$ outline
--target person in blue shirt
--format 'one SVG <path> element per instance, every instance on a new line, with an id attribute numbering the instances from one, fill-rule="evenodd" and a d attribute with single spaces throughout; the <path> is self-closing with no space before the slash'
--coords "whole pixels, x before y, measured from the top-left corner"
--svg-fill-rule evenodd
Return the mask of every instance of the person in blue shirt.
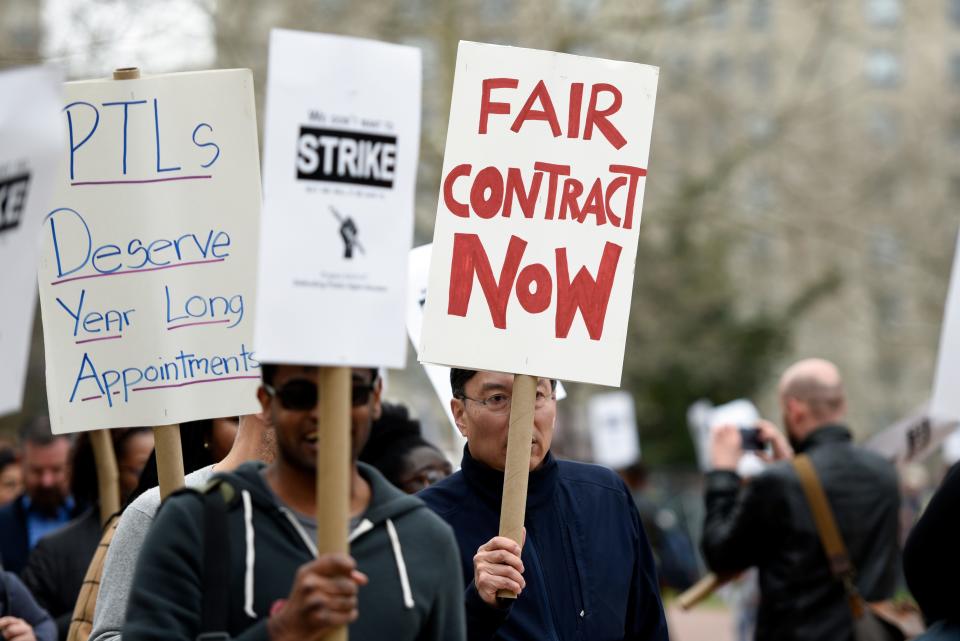
<path id="1" fill-rule="evenodd" d="M 632 497 L 622 480 L 611 470 L 600 466 L 557 460 L 550 452 L 556 416 L 555 381 L 541 378 L 538 382 L 523 546 L 498 535 L 513 375 L 453 368 L 451 372 L 452 411 L 459 429 L 467 440 L 460 471 L 420 492 L 418 496 L 452 527 L 457 538 L 465 581 L 464 597 L 469 641 L 547 641 L 666 641 L 668 634 L 651 551 Z M 515 600 L 498 599 L 496 593 L 503 588 L 519 594 Z"/>
<path id="2" fill-rule="evenodd" d="M 69 465 L 70 437 L 52 435 L 47 417 L 37 417 L 25 425 L 21 438 L 24 491 L 16 500 L 0 509 L 0 558 L 6 570 L 19 574 L 26 564 L 29 552 L 43 536 L 60 528 L 81 512 L 83 507 L 76 504 L 69 490 Z"/>

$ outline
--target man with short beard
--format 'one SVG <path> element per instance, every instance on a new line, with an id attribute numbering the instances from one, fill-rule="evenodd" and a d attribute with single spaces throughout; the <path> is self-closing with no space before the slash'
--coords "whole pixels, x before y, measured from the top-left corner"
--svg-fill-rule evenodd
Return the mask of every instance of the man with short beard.
<path id="1" fill-rule="evenodd" d="M 719 574 L 733 574 L 752 566 L 759 568 L 760 601 L 755 638 L 759 641 L 853 641 L 853 617 L 844 584 L 833 573 L 852 570 L 851 584 L 867 602 L 891 598 L 896 588 L 900 556 L 898 541 L 899 485 L 894 467 L 879 455 L 854 445 L 845 420 L 847 405 L 843 383 L 836 365 L 822 359 L 805 359 L 787 368 L 779 383 L 779 402 L 789 442 L 772 424 L 762 420 L 757 426 L 761 443 L 769 443 L 774 464 L 745 483 L 735 471 L 743 449 L 740 425 L 723 425 L 713 430 L 711 449 L 712 470 L 706 477 L 706 512 L 701 546 L 710 569 Z M 848 555 L 847 564 L 836 558 L 828 561 L 800 477 L 791 460 L 795 453 L 808 456 L 822 487 Z"/>
<path id="2" fill-rule="evenodd" d="M 47 417 L 37 417 L 25 425 L 21 435 L 22 460 L 24 491 L 18 498 L 0 510 L 0 558 L 6 571 L 20 573 L 25 566 L 30 552 L 41 537 L 58 529 L 82 512 L 85 506 L 77 505 L 69 491 L 69 463 L 70 437 L 52 435 Z"/>

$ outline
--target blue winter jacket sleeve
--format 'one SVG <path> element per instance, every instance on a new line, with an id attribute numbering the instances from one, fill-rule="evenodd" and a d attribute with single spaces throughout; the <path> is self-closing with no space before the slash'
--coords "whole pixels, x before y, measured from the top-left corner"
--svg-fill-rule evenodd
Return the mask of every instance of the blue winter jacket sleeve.
<path id="1" fill-rule="evenodd" d="M 464 598 L 466 610 L 468 641 L 491 641 L 499 628 L 508 617 L 512 606 L 512 600 L 506 601 L 502 607 L 492 607 L 483 600 L 477 590 L 474 582 L 470 581 L 464 593 Z"/>
<path id="2" fill-rule="evenodd" d="M 7 595 L 8 608 L 6 612 L 0 612 L 0 616 L 12 616 L 22 619 L 33 628 L 34 635 L 38 641 L 57 641 L 57 627 L 50 615 L 38 605 L 28 590 L 16 575 L 10 572 L 3 572 L 0 578 L 5 584 Z"/>

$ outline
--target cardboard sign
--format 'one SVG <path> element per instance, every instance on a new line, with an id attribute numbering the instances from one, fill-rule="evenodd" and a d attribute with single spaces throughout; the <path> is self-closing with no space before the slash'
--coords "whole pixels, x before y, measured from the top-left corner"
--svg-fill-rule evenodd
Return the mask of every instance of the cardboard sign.
<path id="1" fill-rule="evenodd" d="M 956 248 L 949 292 L 946 301 L 932 401 L 930 409 L 930 417 L 946 420 L 960 420 L 960 234 Z"/>
<path id="2" fill-rule="evenodd" d="M 260 196 L 257 139 L 252 79 L 249 69 L 164 75 L 135 80 L 108 80 L 65 84 L 62 117 L 68 133 L 51 208 L 43 224 L 39 278 L 46 352 L 50 419 L 55 433 L 114 427 L 172 424 L 197 419 L 255 412 L 259 370 L 252 343 L 255 273 Z"/>
<path id="3" fill-rule="evenodd" d="M 420 359 L 433 363 L 611 385 L 620 383 L 658 74 L 655 67 L 510 47 L 460 42 L 440 191 Z"/>
<path id="4" fill-rule="evenodd" d="M 40 228 L 54 184 L 64 136 L 59 110 L 61 106 L 61 73 L 54 68 L 34 67 L 0 73 L 0 217 L 0 299 L 3 310 L 0 314 L 0 359 L 5 365 L 0 370 L 0 415 L 18 411 L 22 403 L 32 331 L 37 290 L 35 277 L 38 256 Z"/>
<path id="5" fill-rule="evenodd" d="M 616 469 L 624 468 L 639 460 L 641 453 L 633 398 L 628 392 L 614 392 L 593 395 L 588 402 L 588 415 L 594 462 Z"/>
<path id="6" fill-rule="evenodd" d="M 406 356 L 405 321 L 407 255 L 412 243 L 414 191 L 419 148 L 421 63 L 419 49 L 353 38 L 276 30 L 271 35 L 264 161 L 264 202 L 256 341 L 258 353 L 265 362 L 335 365 L 404 367 Z"/>

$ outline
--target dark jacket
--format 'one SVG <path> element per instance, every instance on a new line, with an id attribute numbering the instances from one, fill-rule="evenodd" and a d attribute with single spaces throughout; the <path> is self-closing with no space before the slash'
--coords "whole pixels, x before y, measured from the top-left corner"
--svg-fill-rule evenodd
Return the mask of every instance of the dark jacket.
<path id="1" fill-rule="evenodd" d="M 668 634 L 658 590 L 653 558 L 633 500 L 623 481 L 606 467 L 556 460 L 549 452 L 540 467 L 530 474 L 525 524 L 527 537 L 522 551 L 526 587 L 516 600 L 501 609 L 489 606 L 478 596 L 473 579 L 473 558 L 479 547 L 497 535 L 504 474 L 474 460 L 465 446 L 461 471 L 417 494 L 454 529 L 460 548 L 460 561 L 464 575 L 468 636 L 471 641 L 495 639 L 510 641 L 612 641 L 667 640 Z"/>
<path id="2" fill-rule="evenodd" d="M 921 517 L 912 530 L 906 543 L 903 562 L 905 578 L 912 594 L 920 606 L 928 623 L 941 622 L 953 624 L 954 628 L 960 627 L 960 587 L 957 582 L 960 575 L 960 553 L 957 546 L 960 541 L 960 462 L 951 468 Z"/>
<path id="3" fill-rule="evenodd" d="M 46 611 L 39 607 L 27 589 L 15 574 L 0 569 L 0 617 L 12 616 L 22 619 L 33 628 L 34 635 L 38 641 L 55 641 L 57 637 L 57 631 L 56 626 Z"/>
<path id="4" fill-rule="evenodd" d="M 21 574 L 22 580 L 41 606 L 55 619 L 60 640 L 66 640 L 75 604 L 84 580 L 88 566 L 95 552 L 101 536 L 101 529 L 99 508 L 94 506 L 58 530 L 40 539 L 30 554 L 27 565 Z"/>
<path id="5" fill-rule="evenodd" d="M 349 627 L 352 641 L 460 641 L 465 637 L 460 589 L 462 585 L 454 538 L 449 528 L 414 497 L 401 493 L 370 466 L 358 464 L 360 472 L 371 485 L 371 502 L 358 527 L 351 533 L 351 554 L 371 582 L 359 591 L 359 619 Z M 228 593 L 227 633 L 232 639 L 268 639 L 266 623 L 272 603 L 288 596 L 297 570 L 315 557 L 314 543 L 288 509 L 280 507 L 261 476 L 261 462 L 242 465 L 235 473 L 215 476 L 235 490 L 227 511 L 228 526 L 229 572 L 219 582 Z M 168 499 L 159 511 L 144 544 L 138 560 L 122 638 L 129 640 L 193 641 L 200 629 L 203 596 L 204 496 L 188 490 Z M 253 550 L 247 550 L 246 540 L 254 540 Z"/>
<path id="6" fill-rule="evenodd" d="M 735 473 L 722 471 L 710 472 L 706 480 L 706 510 L 702 546 L 709 567 L 719 574 L 736 572 L 752 566 L 758 566 L 761 597 L 755 640 L 798 641 L 845 641 L 853 638 L 852 618 L 841 583 L 833 578 L 798 477 L 790 461 L 778 462 L 744 485 Z M 895 468 L 880 456 L 852 444 L 850 432 L 842 425 L 820 427 L 795 449 L 809 455 L 821 481 L 849 555 L 856 570 L 858 588 L 868 602 L 893 597 L 899 562 L 898 531 L 899 491 Z"/>
<path id="7" fill-rule="evenodd" d="M 30 551 L 27 527 L 27 514 L 24 504 L 25 496 L 21 494 L 18 498 L 0 509 L 0 558 L 4 568 L 8 571 L 19 574 L 26 565 Z M 71 511 L 70 518 L 74 518 L 84 511 L 85 506 L 76 505 Z"/>

